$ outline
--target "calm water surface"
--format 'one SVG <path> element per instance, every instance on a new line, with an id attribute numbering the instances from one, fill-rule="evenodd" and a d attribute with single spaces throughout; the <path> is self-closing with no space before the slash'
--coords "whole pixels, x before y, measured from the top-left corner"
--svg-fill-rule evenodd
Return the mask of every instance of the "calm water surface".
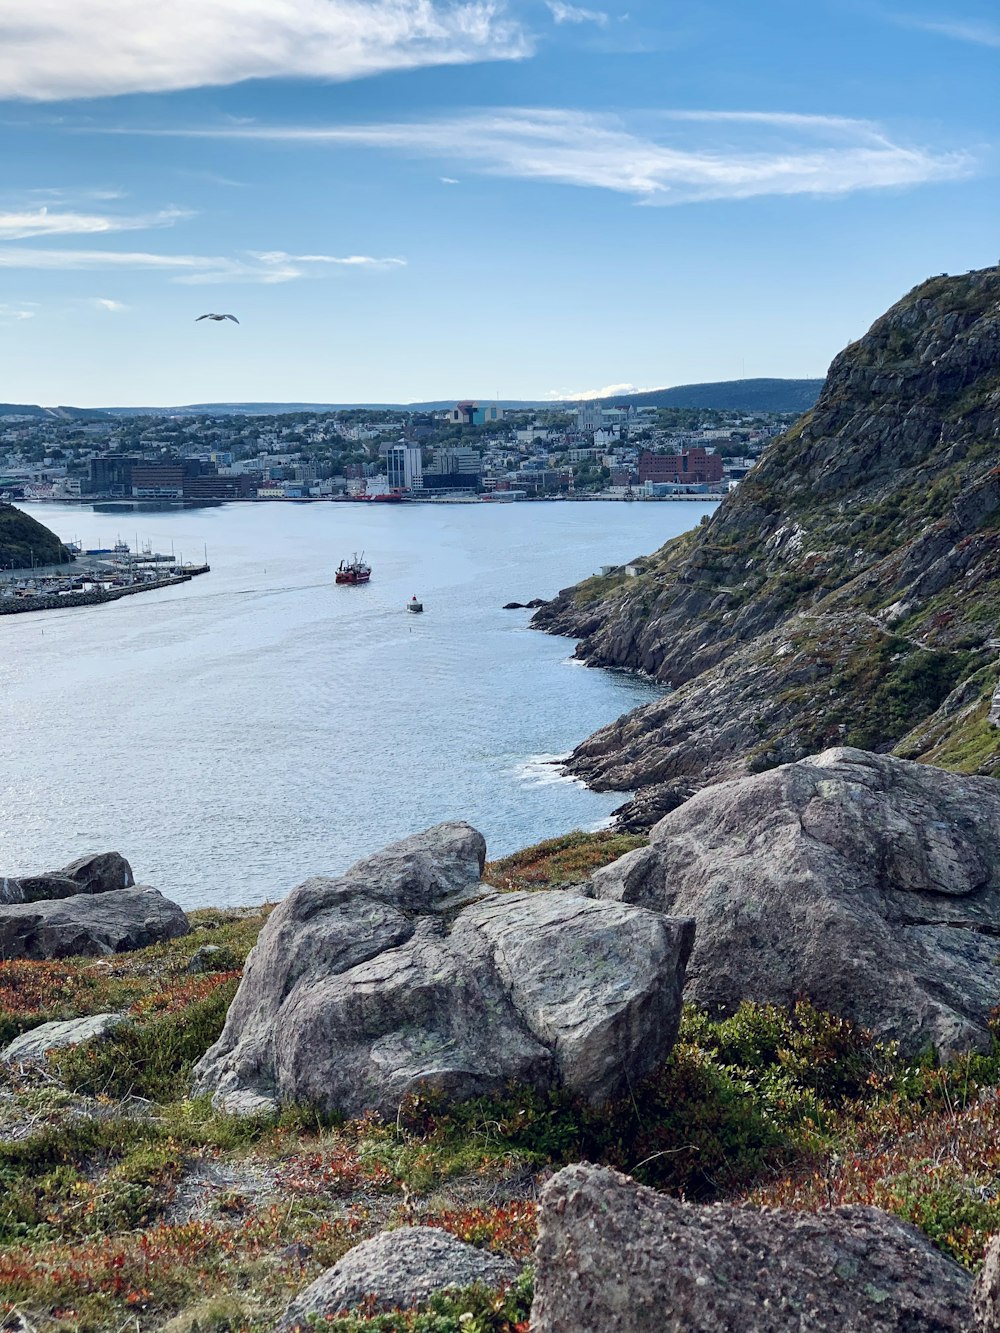
<path id="1" fill-rule="evenodd" d="M 337 872 L 371 850 L 443 819 L 466 818 L 485 833 L 492 857 L 576 827 L 598 826 L 625 797 L 591 792 L 545 765 L 597 728 L 656 694 L 654 687 L 622 674 L 587 669 L 571 661 L 572 643 L 527 629 L 528 612 L 504 612 L 504 602 L 546 596 L 608 564 L 644 553 L 698 522 L 709 506 L 694 502 L 420 506 L 371 510 L 355 505 L 237 504 L 201 510 L 111 515 L 78 506 L 23 506 L 64 538 L 110 546 L 118 535 L 199 560 L 206 544 L 213 572 L 186 584 L 99 607 L 0 617 L 0 873 L 15 874 L 56 867 L 89 850 L 121 849 L 138 876 L 188 907 L 273 901 L 310 874 Z M 367 587 L 334 587 L 333 570 L 341 557 L 363 549 L 375 569 Z M 426 605 L 423 617 L 405 613 L 405 603 L 415 592 Z"/>

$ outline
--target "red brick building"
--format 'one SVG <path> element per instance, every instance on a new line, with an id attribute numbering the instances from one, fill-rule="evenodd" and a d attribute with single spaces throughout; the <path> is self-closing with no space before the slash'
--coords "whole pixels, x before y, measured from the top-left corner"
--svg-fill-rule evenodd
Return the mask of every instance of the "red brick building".
<path id="1" fill-rule="evenodd" d="M 645 450 L 640 456 L 638 467 L 639 481 L 663 482 L 700 485 L 720 483 L 723 476 L 723 461 L 721 455 L 710 453 L 702 446 L 695 446 L 677 455 L 671 454 L 661 455 Z"/>

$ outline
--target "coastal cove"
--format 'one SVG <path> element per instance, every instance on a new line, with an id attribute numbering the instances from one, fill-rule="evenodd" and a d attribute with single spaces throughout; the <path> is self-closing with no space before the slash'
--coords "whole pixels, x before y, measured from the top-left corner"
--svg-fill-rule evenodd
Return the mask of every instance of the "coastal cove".
<path id="1" fill-rule="evenodd" d="M 562 778 L 549 762 L 622 713 L 657 697 L 660 688 L 625 673 L 586 669 L 570 659 L 568 642 L 527 629 L 529 611 L 502 611 L 503 603 L 547 596 L 606 565 L 642 555 L 695 524 L 715 505 L 667 502 L 650 505 L 602 503 L 394 508 L 377 512 L 357 506 L 248 505 L 119 515 L 60 505 L 24 506 L 62 538 L 99 546 L 121 538 L 199 556 L 206 546 L 213 572 L 205 578 L 105 605 L 6 617 L 0 624 L 0 738 L 7 761 L 0 782 L 0 870 L 13 875 L 46 869 L 95 848 L 118 846 L 129 857 L 141 882 L 152 883 L 186 907 L 240 905 L 274 900 L 310 874 L 334 873 L 394 838 L 459 814 L 484 830 L 492 857 L 573 828 L 598 826 L 624 798 Z M 354 552 L 364 551 L 375 572 L 368 586 L 335 588 L 333 570 Z M 416 593 L 427 609 L 421 617 L 406 615 L 405 604 Z"/>

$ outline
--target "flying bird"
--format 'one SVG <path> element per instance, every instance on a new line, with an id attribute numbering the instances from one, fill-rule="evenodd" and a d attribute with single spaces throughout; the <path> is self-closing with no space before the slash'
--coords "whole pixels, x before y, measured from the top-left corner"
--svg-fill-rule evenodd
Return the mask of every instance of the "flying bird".
<path id="1" fill-rule="evenodd" d="M 207 313 L 196 318 L 195 322 L 205 319 L 210 319 L 215 321 L 230 320 L 238 324 L 239 320 L 231 314 Z"/>

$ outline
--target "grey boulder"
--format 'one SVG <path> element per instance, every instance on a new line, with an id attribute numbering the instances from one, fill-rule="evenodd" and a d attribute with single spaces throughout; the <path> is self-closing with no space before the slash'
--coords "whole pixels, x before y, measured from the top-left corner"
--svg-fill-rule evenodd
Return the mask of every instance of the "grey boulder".
<path id="1" fill-rule="evenodd" d="M 717 1012 L 732 1012 L 742 999 L 790 1004 L 800 996 L 873 1030 L 881 1039 L 896 1039 L 910 1053 L 931 1043 L 945 1057 L 963 1049 L 989 1047 L 988 1014 L 1000 1001 L 1000 783 L 988 777 L 967 777 L 888 756 L 840 747 L 801 761 L 702 790 L 654 826 L 649 844 L 593 874 L 590 890 L 597 899 L 632 903 L 695 918 L 698 928 L 684 996 Z"/>
<path id="2" fill-rule="evenodd" d="M 125 1015 L 112 1013 L 94 1015 L 63 1021 L 55 1021 L 42 1024 L 18 1036 L 0 1053 L 0 1062 L 14 1065 L 44 1064 L 48 1052 L 103 1037 L 127 1019 Z"/>
<path id="3" fill-rule="evenodd" d="M 394 1116 L 403 1097 L 424 1085 L 457 1099 L 499 1090 L 511 1079 L 541 1089 L 561 1085 L 596 1103 L 615 1097 L 666 1057 L 676 1037 L 685 964 L 694 928 L 653 911 L 622 904 L 597 902 L 565 892 L 502 895 L 479 882 L 486 844 L 468 824 L 450 823 L 428 830 L 359 863 L 337 879 L 312 879 L 297 888 L 269 917 L 250 956 L 221 1037 L 195 1068 L 195 1090 L 212 1094 L 217 1107 L 236 1113 L 257 1113 L 287 1103 L 305 1103 L 352 1116 L 370 1108 Z"/>
<path id="4" fill-rule="evenodd" d="M 381 1233 L 350 1250 L 290 1303 L 276 1326 L 276 1333 L 307 1326 L 311 1315 L 321 1324 L 329 1316 L 361 1306 L 374 1312 L 412 1309 L 425 1303 L 433 1293 L 450 1287 L 461 1288 L 479 1284 L 491 1288 L 507 1285 L 519 1274 L 518 1266 L 511 1260 L 473 1247 L 441 1229 L 421 1226 Z"/>
<path id="5" fill-rule="evenodd" d="M 692 1205 L 671 1199 L 606 1168 L 578 1165 L 563 1169 L 548 1182 L 541 1197 L 532 1333 L 713 1333 L 728 1329 L 744 1333 L 967 1333 L 972 1326 L 971 1275 L 936 1249 L 914 1226 L 872 1207 L 841 1207 L 819 1213 Z"/>
<path id="6" fill-rule="evenodd" d="M 183 910 L 150 886 L 134 886 L 96 895 L 82 893 L 72 897 L 0 906 L 0 959 L 48 959 L 75 956 L 103 956 L 136 949 L 187 934 L 190 927 Z"/>
<path id="7" fill-rule="evenodd" d="M 81 894 L 96 894 L 110 892 L 133 886 L 135 881 L 129 862 L 116 851 L 83 856 L 74 861 L 63 869 L 20 878 L 0 877 L 0 904 L 22 903 L 64 898 Z"/>

